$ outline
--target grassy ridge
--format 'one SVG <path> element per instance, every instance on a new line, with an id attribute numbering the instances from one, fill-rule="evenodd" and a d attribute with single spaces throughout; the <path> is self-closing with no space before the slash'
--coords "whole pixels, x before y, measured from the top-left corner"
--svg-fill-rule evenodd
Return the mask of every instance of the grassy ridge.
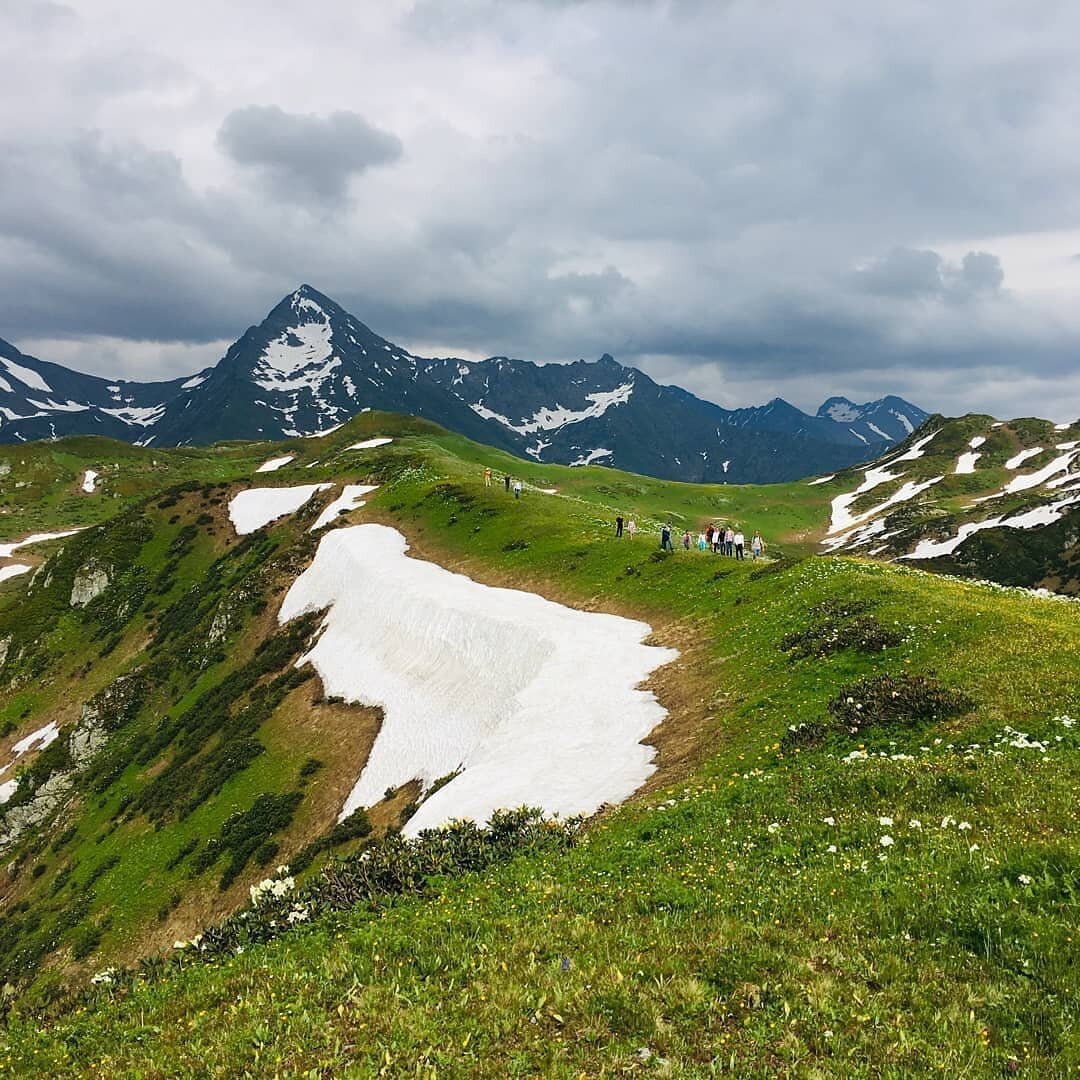
<path id="1" fill-rule="evenodd" d="M 344 451 L 354 429 L 304 453 L 323 461 L 302 478 L 382 479 L 381 491 L 353 519 L 395 522 L 419 552 L 491 582 L 537 588 L 558 598 L 643 616 L 685 654 L 675 680 L 657 685 L 673 716 L 656 734 L 661 781 L 632 803 L 603 817 L 576 851 L 517 861 L 484 874 L 433 883 L 435 899 L 402 901 L 341 915 L 214 966 L 199 965 L 126 991 L 108 990 L 42 1027 L 33 997 L 17 1004 L 0 1039 L 0 1068 L 19 1074 L 120 1072 L 250 1074 L 329 1070 L 368 1074 L 597 1075 L 605 1072 L 863 1075 L 1061 1073 L 1077 1065 L 1075 932 L 1080 874 L 1073 802 L 1080 767 L 1078 727 L 1061 718 L 1080 716 L 1080 634 L 1074 606 L 847 559 L 786 560 L 763 567 L 693 553 L 654 558 L 655 540 L 614 541 L 609 524 L 616 508 L 650 523 L 680 514 L 692 529 L 717 514 L 763 530 L 785 554 L 799 555 L 828 503 L 819 488 L 691 488 L 594 469 L 566 470 L 508 460 L 515 475 L 559 495 L 529 490 L 520 502 L 481 485 L 481 466 L 505 467 L 499 454 L 424 429 L 379 451 Z M 930 674 L 974 700 L 975 710 L 957 719 L 849 736 L 833 730 L 801 747 L 786 733 L 828 717 L 828 703 L 861 678 L 880 672 Z M 821 604 L 859 600 L 901 642 L 874 654 L 850 648 L 794 661 L 778 647 L 785 633 L 811 628 Z M 100 879 L 118 913 L 139 876 L 118 866 Z M 258 761 L 296 761 L 280 743 Z M 301 460 L 272 482 L 299 482 Z M 182 833 L 169 831 L 160 843 L 179 848 Z M 364 433 L 391 422 L 365 417 Z M 274 783 L 252 771 L 242 784 Z M 285 547 L 288 523 L 271 530 Z"/>

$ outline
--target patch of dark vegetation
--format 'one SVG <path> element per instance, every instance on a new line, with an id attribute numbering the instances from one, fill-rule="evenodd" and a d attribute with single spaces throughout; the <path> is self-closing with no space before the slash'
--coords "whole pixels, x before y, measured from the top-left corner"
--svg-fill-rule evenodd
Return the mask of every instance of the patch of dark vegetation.
<path id="1" fill-rule="evenodd" d="M 717 581 L 721 580 L 731 575 L 733 571 L 730 569 L 723 569 L 723 568 L 716 571 L 712 576 L 712 580 Z"/>
<path id="2" fill-rule="evenodd" d="M 502 551 L 506 553 L 525 550 L 530 546 L 527 541 L 523 539 L 515 539 L 502 546 Z"/>
<path id="3" fill-rule="evenodd" d="M 336 824 L 324 835 L 309 843 L 290 859 L 289 865 L 292 872 L 299 873 L 306 869 L 319 854 L 350 841 L 367 837 L 373 830 L 365 808 L 359 808 L 346 818 Z"/>
<path id="4" fill-rule="evenodd" d="M 171 817 L 185 818 L 223 787 L 265 750 L 255 735 L 291 691 L 314 676 L 312 667 L 295 668 L 289 665 L 305 649 L 321 618 L 314 613 L 295 621 L 259 645 L 254 656 L 200 696 L 188 710 L 162 718 L 137 757 L 139 762 L 147 765 L 171 746 L 174 752 L 165 768 L 141 789 L 128 814 L 142 812 L 159 827 Z"/>
<path id="5" fill-rule="evenodd" d="M 932 675 L 885 674 L 865 678 L 841 688 L 837 696 L 829 702 L 827 708 L 836 723 L 852 736 L 862 734 L 867 728 L 876 728 L 887 732 L 920 727 L 931 722 L 937 722 L 970 712 L 975 708 L 975 702 L 965 694 L 945 687 Z"/>
<path id="6" fill-rule="evenodd" d="M 299 772 L 299 782 L 302 786 L 314 775 L 324 768 L 324 764 L 320 759 L 313 757 L 308 757 L 301 766 Z"/>
<path id="7" fill-rule="evenodd" d="M 783 572 L 796 564 L 802 560 L 785 559 L 787 558 L 779 557 L 772 562 L 766 564 L 751 571 L 749 575 L 749 580 L 756 581 L 774 574 Z"/>
<path id="8" fill-rule="evenodd" d="M 879 733 L 886 736 L 906 731 L 913 731 L 972 711 L 977 704 L 964 693 L 944 687 L 933 675 L 915 675 L 901 673 L 870 676 L 841 687 L 839 693 L 826 705 L 830 716 L 827 720 L 805 722 L 789 728 L 780 741 L 780 753 L 789 754 L 821 745 L 832 736 L 845 740 L 856 738 L 867 739 Z"/>
<path id="9" fill-rule="evenodd" d="M 867 613 L 872 606 L 868 601 L 857 599 L 845 600 L 831 599 L 817 605 L 808 612 L 811 622 L 806 629 L 789 632 L 781 640 L 777 648 L 789 654 L 792 661 L 813 657 L 819 658 L 850 649 L 866 653 L 877 653 L 901 643 L 903 638 L 899 632 L 880 623 L 874 616 Z"/>
<path id="10" fill-rule="evenodd" d="M 545 820 L 538 810 L 524 809 L 496 812 L 485 829 L 471 822 L 457 822 L 407 841 L 395 832 L 364 846 L 360 852 L 329 863 L 316 878 L 299 890 L 283 889 L 280 897 L 268 894 L 255 906 L 204 931 L 197 956 L 206 961 L 234 954 L 237 948 L 269 940 L 287 931 L 293 920 L 289 914 L 299 912 L 303 921 L 364 904 L 377 909 L 402 895 L 428 895 L 437 891 L 442 880 L 480 871 L 511 858 L 567 849 L 573 845 L 581 824 L 580 819 L 561 821 Z"/>
<path id="11" fill-rule="evenodd" d="M 652 563 L 659 563 L 669 558 L 674 554 L 671 550 L 661 549 L 650 553 L 649 560 Z"/>
<path id="12" fill-rule="evenodd" d="M 264 794 L 259 796 L 248 811 L 234 814 L 223 824 L 217 838 L 211 839 L 192 861 L 192 872 L 197 874 L 209 869 L 223 857 L 228 857 L 229 861 L 219 881 L 219 889 L 223 891 L 228 888 L 260 850 L 271 840 L 273 835 L 289 826 L 303 797 L 301 791 L 282 794 Z"/>

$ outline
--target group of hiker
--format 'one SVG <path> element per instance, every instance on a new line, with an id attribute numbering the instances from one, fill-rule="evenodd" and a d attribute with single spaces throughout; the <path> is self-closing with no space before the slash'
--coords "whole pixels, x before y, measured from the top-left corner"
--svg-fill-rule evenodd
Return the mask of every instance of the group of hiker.
<path id="1" fill-rule="evenodd" d="M 503 477 L 504 488 L 508 494 L 512 489 L 515 499 L 520 499 L 523 489 L 522 480 L 513 478 L 507 472 Z M 484 472 L 484 483 L 486 487 L 492 486 L 493 473 L 490 467 L 485 467 Z"/>
<path id="2" fill-rule="evenodd" d="M 688 551 L 695 546 L 702 552 L 710 551 L 714 554 L 720 554 L 740 560 L 744 559 L 747 545 L 743 530 L 732 525 L 722 526 L 711 523 L 697 536 L 696 544 L 689 530 L 684 531 L 681 541 L 683 548 Z M 632 518 L 626 522 L 620 513 L 615 520 L 615 537 L 620 538 L 625 534 L 632 538 L 637 534 L 637 524 Z M 754 560 L 763 557 L 766 546 L 760 531 L 755 531 L 749 543 L 750 554 Z M 672 524 L 668 522 L 662 525 L 660 544 L 662 550 L 674 551 Z"/>
<path id="3" fill-rule="evenodd" d="M 745 558 L 746 540 L 743 531 L 731 524 L 725 526 L 711 523 L 699 533 L 695 543 L 690 531 L 686 530 L 681 539 L 682 547 L 688 552 L 695 546 L 702 552 L 708 551 L 741 560 Z M 626 519 L 620 513 L 615 519 L 615 536 L 620 539 L 625 535 L 633 540 L 639 528 L 633 518 Z M 766 547 L 760 531 L 755 531 L 748 545 L 753 560 L 763 557 Z M 522 481 L 505 472 L 502 479 L 505 491 L 513 492 L 515 499 L 520 499 L 523 488 Z M 674 551 L 672 523 L 668 522 L 662 525 L 660 544 L 662 550 Z M 493 470 L 485 466 L 483 477 L 485 487 L 491 487 L 493 482 Z"/>

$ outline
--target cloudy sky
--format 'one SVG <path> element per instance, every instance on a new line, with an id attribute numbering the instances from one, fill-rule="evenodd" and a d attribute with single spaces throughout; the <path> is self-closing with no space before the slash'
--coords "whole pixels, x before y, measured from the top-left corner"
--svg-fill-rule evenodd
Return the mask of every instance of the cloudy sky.
<path id="1" fill-rule="evenodd" d="M 896 391 L 931 409 L 1072 418 L 1080 413 L 1080 6 L 1068 0 L 856 3 L 842 0 L 313 0 L 305 3 L 0 0 L 0 335 L 32 354 L 111 376 L 153 378 L 201 369 L 299 282 L 313 283 L 382 334 L 422 354 L 478 356 L 503 353 L 546 362 L 598 356 L 603 351 L 730 407 L 780 395 L 811 409 L 833 392 L 861 400 Z"/>

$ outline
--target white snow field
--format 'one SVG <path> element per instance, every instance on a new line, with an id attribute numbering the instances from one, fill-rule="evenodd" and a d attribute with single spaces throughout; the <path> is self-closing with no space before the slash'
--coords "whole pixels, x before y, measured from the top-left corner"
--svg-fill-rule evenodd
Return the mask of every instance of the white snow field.
<path id="1" fill-rule="evenodd" d="M 0 543 L 0 558 L 8 558 L 18 549 L 39 543 L 56 539 L 61 539 L 73 535 L 82 530 L 79 528 L 53 533 L 40 533 L 32 534 L 21 540 L 7 543 Z"/>
<path id="2" fill-rule="evenodd" d="M 402 533 L 386 526 L 367 524 L 334 530 L 323 538 L 312 564 L 292 585 L 278 614 L 281 624 L 310 611 L 328 610 L 319 642 L 299 663 L 312 662 L 328 694 L 384 709 L 384 719 L 368 760 L 340 815 L 381 801 L 386 790 L 418 778 L 426 791 L 436 780 L 462 770 L 421 805 L 404 829 L 407 836 L 461 817 L 486 822 L 495 809 L 532 805 L 560 815 L 586 814 L 629 797 L 654 770 L 652 748 L 640 742 L 667 714 L 652 693 L 636 688 L 654 669 L 675 659 L 675 650 L 642 645 L 650 626 L 613 615 L 581 612 L 527 592 L 486 586 L 426 561 L 407 557 L 408 545 Z"/>
<path id="3" fill-rule="evenodd" d="M 84 473 L 81 486 L 83 492 L 88 494 L 93 493 L 96 489 L 96 481 L 100 474 L 96 471 L 88 468 Z"/>
<path id="4" fill-rule="evenodd" d="M 375 437 L 351 445 L 345 448 L 347 450 L 360 450 L 374 448 L 391 443 L 394 440 L 390 437 Z"/>
<path id="5" fill-rule="evenodd" d="M 332 523 L 339 514 L 360 508 L 366 503 L 362 497 L 378 489 L 378 485 L 345 485 L 341 495 L 325 508 L 309 531 L 314 532 L 319 530 Z"/>
<path id="6" fill-rule="evenodd" d="M 827 483 L 835 478 L 835 474 L 825 476 L 809 481 L 807 486 L 813 486 Z"/>
<path id="7" fill-rule="evenodd" d="M 0 582 L 10 579 L 23 574 L 31 570 L 31 566 L 27 564 L 14 563 L 0 567 Z"/>
<path id="8" fill-rule="evenodd" d="M 296 455 L 287 455 L 280 457 L 271 459 L 261 464 L 256 470 L 257 473 L 266 473 L 275 471 L 295 460 Z"/>
<path id="9" fill-rule="evenodd" d="M 229 516 L 239 535 L 246 535 L 279 518 L 295 512 L 308 502 L 315 494 L 332 486 L 326 483 L 278 488 L 254 488 L 240 493 L 231 500 L 229 506 Z"/>

